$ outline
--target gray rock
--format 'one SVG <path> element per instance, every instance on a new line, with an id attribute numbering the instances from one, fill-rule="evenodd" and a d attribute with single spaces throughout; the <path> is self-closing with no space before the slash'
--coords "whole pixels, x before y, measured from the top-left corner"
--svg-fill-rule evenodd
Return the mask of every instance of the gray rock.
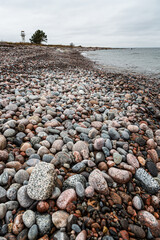
<path id="1" fill-rule="evenodd" d="M 4 136 L 7 137 L 11 137 L 15 136 L 16 132 L 14 129 L 8 129 L 4 132 Z"/>
<path id="2" fill-rule="evenodd" d="M 0 219 L 3 219 L 5 216 L 7 209 L 6 205 L 3 203 L 1 203 L 0 206 Z"/>
<path id="3" fill-rule="evenodd" d="M 42 161 L 49 163 L 50 163 L 53 158 L 54 158 L 53 155 L 49 154 L 44 154 L 42 158 Z"/>
<path id="4" fill-rule="evenodd" d="M 24 223 L 27 228 L 31 228 L 31 227 L 35 222 L 36 217 L 34 212 L 32 210 L 28 210 L 26 211 L 25 211 L 22 217 Z"/>
<path id="5" fill-rule="evenodd" d="M 139 179 L 139 181 L 142 186 L 148 193 L 153 194 L 157 193 L 160 188 L 160 187 L 157 181 L 149 174 L 142 168 L 139 168 L 136 172 L 135 177 L 138 181 Z"/>
<path id="6" fill-rule="evenodd" d="M 7 208 L 7 210 L 11 210 L 18 209 L 19 205 L 18 201 L 9 201 L 5 203 Z"/>
<path id="7" fill-rule="evenodd" d="M 132 203 L 135 209 L 136 208 L 137 210 L 141 210 L 143 207 L 144 206 L 143 201 L 140 196 L 136 195 L 138 196 L 134 196 L 132 200 Z"/>
<path id="8" fill-rule="evenodd" d="M 36 223 L 38 227 L 39 231 L 39 234 L 42 236 L 49 233 L 51 229 L 52 225 L 51 216 L 50 214 L 38 214 L 37 212 L 36 217 Z"/>
<path id="9" fill-rule="evenodd" d="M 88 179 L 89 183 L 89 185 L 93 187 L 96 191 L 102 194 L 103 194 L 107 195 L 109 192 L 108 185 L 101 171 L 97 169 L 93 170 L 90 174 Z"/>
<path id="10" fill-rule="evenodd" d="M 15 200 L 16 200 L 17 196 L 18 189 L 22 186 L 21 185 L 17 183 L 15 183 L 11 185 L 7 191 L 7 198 L 12 201 Z"/>
<path id="11" fill-rule="evenodd" d="M 50 197 L 52 193 L 55 186 L 57 176 L 54 168 L 53 164 L 42 162 L 38 164 L 37 164 L 31 174 L 27 188 L 27 192 L 30 198 L 36 200 L 45 200 Z"/>
<path id="12" fill-rule="evenodd" d="M 56 199 L 60 196 L 61 192 L 59 188 L 57 187 L 55 187 L 50 198 L 51 199 Z"/>
<path id="13" fill-rule="evenodd" d="M 110 150 L 112 149 L 112 144 L 110 140 L 111 139 L 107 139 L 105 142 L 105 146 Z"/>
<path id="14" fill-rule="evenodd" d="M 4 203 L 6 201 L 6 197 L 7 193 L 5 189 L 4 188 L 0 186 L 0 203 Z"/>
<path id="15" fill-rule="evenodd" d="M 27 190 L 27 186 L 23 186 L 18 190 L 17 197 L 18 201 L 21 206 L 25 208 L 28 208 L 33 202 L 33 201 L 28 195 Z"/>
<path id="16" fill-rule="evenodd" d="M 66 163 L 70 164 L 72 161 L 71 157 L 70 156 L 70 155 L 65 152 L 58 152 L 52 160 L 51 163 L 55 165 L 55 166 L 60 165 L 64 165 Z"/>
<path id="17" fill-rule="evenodd" d="M 76 173 L 79 173 L 83 171 L 86 167 L 86 165 L 82 162 L 80 162 L 76 164 L 72 167 L 72 171 Z"/>
<path id="18" fill-rule="evenodd" d="M 13 222 L 13 216 L 12 211 L 7 211 L 5 216 L 5 220 L 6 224 L 10 224 L 8 223 Z"/>
<path id="19" fill-rule="evenodd" d="M 76 174 L 72 176 L 71 176 L 66 180 L 64 181 L 63 186 L 63 190 L 67 190 L 66 189 L 72 188 L 76 189 L 76 186 L 77 182 L 83 183 L 82 184 L 84 187 L 85 189 L 86 184 L 86 180 L 84 176 L 80 174 Z"/>
<path id="20" fill-rule="evenodd" d="M 79 197 L 84 197 L 85 195 L 85 191 L 84 187 L 81 182 L 77 182 L 76 185 L 76 192 Z"/>
<path id="21" fill-rule="evenodd" d="M 113 128 L 110 128 L 108 132 L 108 133 L 112 140 L 118 140 L 120 137 L 119 133 Z"/>
<path id="22" fill-rule="evenodd" d="M 66 233 L 61 231 L 57 231 L 57 232 L 53 234 L 54 240 L 69 240 L 69 238 Z"/>
<path id="23" fill-rule="evenodd" d="M 36 224 L 34 224 L 29 230 L 28 235 L 28 239 L 31 240 L 36 240 L 38 236 L 38 228 Z"/>
<path id="24" fill-rule="evenodd" d="M 15 174 L 14 178 L 17 183 L 22 184 L 23 184 L 24 181 L 29 179 L 29 176 L 28 172 L 22 169 L 21 169 Z"/>
<path id="25" fill-rule="evenodd" d="M 118 154 L 120 153 L 115 152 L 113 155 L 113 159 L 116 164 L 120 164 L 122 160 L 122 155 Z"/>
<path id="26" fill-rule="evenodd" d="M 7 172 L 3 172 L 0 176 L 0 185 L 3 186 L 7 185 L 9 176 Z"/>

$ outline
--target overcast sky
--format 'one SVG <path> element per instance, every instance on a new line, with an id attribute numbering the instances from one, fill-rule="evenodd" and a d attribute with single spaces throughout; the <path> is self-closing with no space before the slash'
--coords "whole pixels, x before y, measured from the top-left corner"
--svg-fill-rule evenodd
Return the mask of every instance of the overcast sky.
<path id="1" fill-rule="evenodd" d="M 49 44 L 70 44 L 72 41 L 75 45 L 90 46 L 119 47 L 160 47 L 160 0 L 0 0 L 0 41 L 12 41 L 17 42 L 21 41 L 20 33 L 23 29 L 26 34 L 26 41 L 28 41 L 32 34 L 38 29 L 43 30 L 47 35 Z"/>

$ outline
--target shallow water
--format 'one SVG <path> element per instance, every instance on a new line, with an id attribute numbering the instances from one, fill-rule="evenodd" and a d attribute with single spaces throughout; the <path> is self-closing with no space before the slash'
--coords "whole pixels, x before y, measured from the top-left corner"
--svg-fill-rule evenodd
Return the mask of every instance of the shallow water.
<path id="1" fill-rule="evenodd" d="M 152 77 L 160 78 L 160 48 L 134 48 L 130 49 L 126 48 L 127 49 L 118 49 L 104 50 L 90 51 L 83 53 L 83 55 L 89 58 L 97 63 L 102 65 L 105 69 L 111 70 L 115 72 L 128 72 L 136 74 L 141 74 L 148 75 Z"/>

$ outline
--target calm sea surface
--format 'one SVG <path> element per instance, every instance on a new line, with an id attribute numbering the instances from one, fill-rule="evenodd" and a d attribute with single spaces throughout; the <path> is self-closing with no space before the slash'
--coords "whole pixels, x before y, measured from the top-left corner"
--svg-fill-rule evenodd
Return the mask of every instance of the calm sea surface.
<path id="1" fill-rule="evenodd" d="M 114 72 L 127 72 L 136 74 L 140 74 L 147 75 L 154 78 L 160 78 L 160 48 L 134 48 L 130 49 L 121 49 L 103 50 L 91 51 L 83 53 L 83 55 L 89 58 L 97 63 L 101 65 L 106 69 L 110 71 L 110 70 Z"/>

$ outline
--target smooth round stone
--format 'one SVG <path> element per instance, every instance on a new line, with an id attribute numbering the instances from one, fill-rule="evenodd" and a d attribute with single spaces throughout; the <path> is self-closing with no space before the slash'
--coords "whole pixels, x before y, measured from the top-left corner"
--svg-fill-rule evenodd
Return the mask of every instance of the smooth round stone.
<path id="1" fill-rule="evenodd" d="M 17 111 L 18 107 L 16 104 L 14 104 L 10 103 L 10 104 L 6 106 L 6 110 L 15 111 Z"/>
<path id="2" fill-rule="evenodd" d="M 56 188 L 54 189 L 50 198 L 52 199 L 56 199 L 60 196 L 61 192 L 59 188 L 58 187 L 54 187 Z"/>
<path id="3" fill-rule="evenodd" d="M 36 151 L 32 148 L 28 148 L 26 151 L 26 155 L 29 156 L 33 155 L 35 152 Z"/>
<path id="4" fill-rule="evenodd" d="M 63 210 L 66 209 L 67 205 L 73 201 L 76 201 L 77 199 L 76 193 L 74 189 L 68 189 L 64 191 L 63 191 L 58 198 L 56 203 L 59 208 Z"/>
<path id="5" fill-rule="evenodd" d="M 151 174 L 153 177 L 157 177 L 158 173 L 158 171 L 155 163 L 151 161 L 147 161 L 146 164 L 146 166 L 148 170 Z"/>
<path id="6" fill-rule="evenodd" d="M 122 155 L 118 154 L 120 153 L 115 152 L 114 154 L 113 152 L 113 159 L 116 164 L 120 164 L 122 160 Z"/>
<path id="7" fill-rule="evenodd" d="M 7 210 L 11 210 L 18 209 L 19 205 L 18 201 L 9 201 L 5 203 L 7 208 Z"/>
<path id="8" fill-rule="evenodd" d="M 121 134 L 122 139 L 127 140 L 131 139 L 130 138 L 130 137 L 127 131 L 122 131 Z"/>
<path id="9" fill-rule="evenodd" d="M 29 178 L 29 174 L 24 170 L 22 169 L 20 170 L 15 174 L 14 179 L 17 183 L 22 184 L 23 184 L 23 182 L 28 180 Z"/>
<path id="10" fill-rule="evenodd" d="M 139 239 L 144 239 L 146 235 L 144 230 L 142 230 L 144 229 L 136 225 L 130 224 L 129 223 L 129 228 L 132 233 L 134 233 L 138 240 Z"/>
<path id="11" fill-rule="evenodd" d="M 17 195 L 18 189 L 22 186 L 20 184 L 16 183 L 15 183 L 11 185 L 7 191 L 7 198 L 12 201 L 17 199 Z"/>
<path id="12" fill-rule="evenodd" d="M 139 168 L 140 166 L 138 161 L 136 157 L 132 154 L 127 154 L 127 163 L 135 168 Z"/>
<path id="13" fill-rule="evenodd" d="M 5 220 L 6 224 L 10 224 L 8 223 L 13 222 L 13 216 L 12 211 L 7 211 L 5 216 Z"/>
<path id="14" fill-rule="evenodd" d="M 139 131 L 139 127 L 135 125 L 128 125 L 127 129 L 131 132 L 133 133 L 137 133 Z"/>
<path id="15" fill-rule="evenodd" d="M 97 138 L 94 142 L 94 149 L 97 150 L 101 150 L 104 145 L 104 139 L 102 138 Z"/>
<path id="16" fill-rule="evenodd" d="M 8 173 L 7 172 L 3 172 L 0 176 L 0 185 L 3 186 L 7 185 L 9 177 Z"/>
<path id="17" fill-rule="evenodd" d="M 3 133 L 5 137 L 11 137 L 15 136 L 16 132 L 14 129 L 8 129 Z"/>
<path id="18" fill-rule="evenodd" d="M 81 229 L 78 224 L 72 224 L 72 231 L 73 229 L 76 233 L 80 233 L 81 231 Z"/>
<path id="19" fill-rule="evenodd" d="M 57 211 L 52 214 L 52 220 L 53 224 L 57 227 L 55 228 L 59 228 L 57 229 L 65 227 L 67 226 L 67 220 L 69 216 L 69 214 L 67 212 L 63 211 L 59 210 L 61 211 Z"/>
<path id="20" fill-rule="evenodd" d="M 60 230 L 61 231 L 56 231 L 53 235 L 53 239 L 56 240 L 69 240 L 69 238 L 65 232 Z"/>
<path id="21" fill-rule="evenodd" d="M 56 151 L 61 151 L 62 149 L 63 144 L 64 146 L 63 140 L 55 140 L 52 145 L 52 148 L 56 149 Z"/>
<path id="22" fill-rule="evenodd" d="M 138 210 L 141 210 L 142 209 L 144 205 L 142 200 L 140 196 L 134 196 L 132 200 L 132 203 L 134 207 Z"/>
<path id="23" fill-rule="evenodd" d="M 23 222 L 27 228 L 31 228 L 31 227 L 35 222 L 36 217 L 34 212 L 32 210 L 28 210 L 24 212 L 22 217 L 23 221 Z"/>
<path id="24" fill-rule="evenodd" d="M 108 133 L 112 140 L 118 140 L 120 137 L 119 133 L 117 132 L 115 128 L 110 128 L 108 132 Z"/>
<path id="25" fill-rule="evenodd" d="M 149 212 L 144 210 L 142 210 L 138 212 L 138 219 L 143 226 L 149 227 L 154 237 L 159 237 L 160 233 L 160 227 L 159 223 L 155 217 Z"/>
<path id="26" fill-rule="evenodd" d="M 38 228 L 36 224 L 35 224 L 29 229 L 28 234 L 28 239 L 31 240 L 36 240 L 38 236 Z"/>
<path id="27" fill-rule="evenodd" d="M 147 145 L 149 149 L 155 149 L 156 147 L 156 142 L 155 144 L 154 139 L 150 139 L 147 141 Z"/>
<path id="28" fill-rule="evenodd" d="M 135 142 L 139 144 L 139 146 L 143 147 L 144 146 L 146 145 L 146 141 L 143 137 L 139 137 L 135 139 Z"/>
<path id="29" fill-rule="evenodd" d="M 149 154 L 153 162 L 155 163 L 159 162 L 159 158 L 156 150 L 154 149 L 150 149 L 152 150 L 148 150 L 148 154 Z"/>
<path id="30" fill-rule="evenodd" d="M 42 158 L 42 161 L 49 163 L 51 162 L 51 160 L 55 157 L 53 155 L 49 154 L 44 154 Z"/>
<path id="31" fill-rule="evenodd" d="M 86 167 L 85 163 L 81 162 L 76 164 L 72 167 L 72 171 L 76 173 L 80 173 L 81 172 L 84 170 L 85 170 Z"/>
<path id="32" fill-rule="evenodd" d="M 0 206 L 0 219 L 3 219 L 5 216 L 7 209 L 6 205 L 3 203 L 1 203 Z"/>
<path id="33" fill-rule="evenodd" d="M 66 163 L 70 164 L 72 161 L 71 157 L 70 156 L 70 155 L 65 152 L 58 152 L 52 160 L 51 163 L 55 165 L 55 166 L 60 165 L 64 165 Z"/>
<path id="34" fill-rule="evenodd" d="M 91 128 L 93 129 L 89 130 L 88 137 L 92 139 L 95 138 L 98 133 L 98 132 L 95 128 Z"/>
<path id="35" fill-rule="evenodd" d="M 101 171 L 97 169 L 93 170 L 90 174 L 88 179 L 89 185 L 93 187 L 97 192 L 107 195 L 109 192 L 108 185 Z"/>
<path id="36" fill-rule="evenodd" d="M 78 182 L 76 185 L 76 192 L 79 197 L 84 197 L 85 195 L 85 190 L 82 184 L 83 183 Z"/>
<path id="37" fill-rule="evenodd" d="M 121 184 L 129 182 L 129 180 L 130 180 L 132 176 L 131 172 L 130 172 L 126 170 L 119 169 L 114 167 L 110 167 L 112 168 L 109 168 L 108 173 L 113 180 L 118 183 Z"/>
<path id="38" fill-rule="evenodd" d="M 38 226 L 40 236 L 42 236 L 46 234 L 49 234 L 52 226 L 52 223 L 50 214 L 37 214 L 36 217 L 36 223 Z"/>
<path id="39" fill-rule="evenodd" d="M 42 157 L 44 154 L 48 154 L 49 152 L 49 151 L 45 146 L 41 146 L 38 150 L 37 154 Z"/>
<path id="40" fill-rule="evenodd" d="M 7 144 L 6 138 L 2 135 L 0 135 L 0 150 L 4 150 L 6 148 Z"/>
<path id="41" fill-rule="evenodd" d="M 83 157 L 85 159 L 87 159 L 89 155 L 89 153 L 88 144 L 86 142 L 82 141 L 80 141 L 76 142 L 73 146 L 72 152 L 73 150 L 73 152 L 76 151 L 80 153 Z"/>
<path id="42" fill-rule="evenodd" d="M 32 147 L 31 143 L 27 142 L 26 142 L 24 143 L 23 143 L 20 149 L 20 151 L 26 152 L 26 150 Z"/>
<path id="43" fill-rule="evenodd" d="M 0 203 L 4 203 L 6 200 L 7 191 L 2 187 L 0 185 Z"/>
<path id="44" fill-rule="evenodd" d="M 107 139 L 105 142 L 105 147 L 107 147 L 110 151 L 112 148 L 112 144 L 110 140 L 111 139 Z"/>
<path id="45" fill-rule="evenodd" d="M 82 231 L 77 235 L 76 240 L 86 240 L 87 238 L 87 234 L 85 230 Z"/>
<path id="46" fill-rule="evenodd" d="M 30 157 L 29 155 L 29 159 L 39 159 L 40 160 L 41 159 L 39 155 L 37 154 L 32 154 Z"/>
<path id="47" fill-rule="evenodd" d="M 96 165 L 97 163 L 105 161 L 105 156 L 103 152 L 99 152 L 97 153 L 96 154 L 96 158 L 95 156 L 96 160 L 95 163 L 96 161 Z"/>
<path id="48" fill-rule="evenodd" d="M 108 148 L 106 147 L 102 147 L 102 149 L 104 153 L 105 157 L 106 157 L 110 156 L 110 152 Z"/>
<path id="49" fill-rule="evenodd" d="M 26 163 L 28 166 L 33 167 L 37 165 L 40 161 L 40 160 L 36 158 L 35 160 L 35 158 L 31 159 L 33 158 L 29 159 L 30 160 L 26 161 Z"/>
<path id="50" fill-rule="evenodd" d="M 0 150 L 0 161 L 6 162 L 7 161 L 9 156 L 7 152 L 8 151 L 2 150 Z"/>
<path id="51" fill-rule="evenodd" d="M 85 189 L 86 184 L 86 180 L 84 176 L 80 174 L 76 174 L 72 176 L 71 176 L 66 180 L 63 182 L 63 187 L 64 191 L 66 189 L 72 188 L 76 189 L 76 184 L 77 182 L 81 182 L 83 185 Z"/>
<path id="52" fill-rule="evenodd" d="M 27 191 L 27 186 L 23 186 L 18 190 L 17 197 L 18 201 L 21 206 L 25 208 L 31 207 L 30 206 L 33 202 L 33 200 L 28 196 Z"/>
<path id="53" fill-rule="evenodd" d="M 94 188 L 92 186 L 88 186 L 85 190 L 85 196 L 89 198 L 93 197 L 95 192 L 94 193 Z"/>

